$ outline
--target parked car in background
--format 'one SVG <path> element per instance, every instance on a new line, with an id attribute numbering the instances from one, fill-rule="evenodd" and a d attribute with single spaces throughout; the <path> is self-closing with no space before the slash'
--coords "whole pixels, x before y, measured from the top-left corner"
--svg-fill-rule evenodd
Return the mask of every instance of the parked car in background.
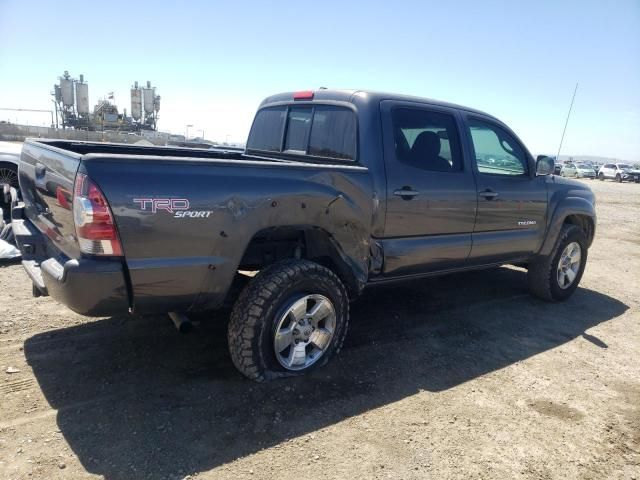
<path id="1" fill-rule="evenodd" d="M 563 165 L 559 163 L 555 163 L 554 166 L 554 175 L 560 175 Z"/>
<path id="2" fill-rule="evenodd" d="M 575 178 L 586 178 L 595 179 L 596 174 L 593 168 L 590 164 L 584 163 L 578 163 L 573 165 L 575 172 Z"/>
<path id="3" fill-rule="evenodd" d="M 595 179 L 596 173 L 590 165 L 583 163 L 568 163 L 563 166 L 561 170 L 560 175 L 565 177 L 580 178 L 586 178 Z"/>
<path id="4" fill-rule="evenodd" d="M 0 141 L 0 208 L 3 208 L 4 219 L 8 222 L 10 218 L 10 211 L 9 204 L 5 201 L 3 193 L 2 195 L 4 185 L 6 184 L 17 189 L 19 188 L 18 181 L 18 166 L 22 144 L 18 143 Z"/>
<path id="5" fill-rule="evenodd" d="M 572 163 L 567 163 L 562 166 L 560 173 L 560 176 L 567 177 L 577 177 L 577 174 L 576 165 Z"/>
<path id="6" fill-rule="evenodd" d="M 632 167 L 631 165 L 622 163 L 606 163 L 599 169 L 598 176 L 599 180 L 612 179 L 618 182 L 629 181 L 640 183 L 640 170 Z"/>

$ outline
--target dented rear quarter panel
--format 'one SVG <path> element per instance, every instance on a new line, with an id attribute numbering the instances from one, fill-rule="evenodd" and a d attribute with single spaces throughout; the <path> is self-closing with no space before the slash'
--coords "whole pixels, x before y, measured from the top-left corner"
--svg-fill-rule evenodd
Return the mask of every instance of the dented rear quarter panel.
<path id="1" fill-rule="evenodd" d="M 110 204 L 121 239 L 132 288 L 134 311 L 146 313 L 214 308 L 222 303 L 231 284 L 245 250 L 256 233 L 267 228 L 295 226 L 321 228 L 329 234 L 361 286 L 366 283 L 374 204 L 373 185 L 369 170 L 361 165 L 321 165 L 267 162 L 258 160 L 223 160 L 92 154 L 83 157 L 83 167 L 105 194 Z M 175 212 L 143 210 L 140 203 L 133 200 L 140 199 L 188 199 L 190 211 L 211 212 L 204 216 L 176 218 Z"/>

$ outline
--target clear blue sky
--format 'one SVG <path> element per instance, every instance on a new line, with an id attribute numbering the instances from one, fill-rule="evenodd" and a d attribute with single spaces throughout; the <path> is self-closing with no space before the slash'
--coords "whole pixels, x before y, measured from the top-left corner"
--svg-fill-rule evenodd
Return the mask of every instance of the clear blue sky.
<path id="1" fill-rule="evenodd" d="M 162 97 L 160 129 L 183 133 L 188 123 L 211 139 L 243 141 L 257 105 L 263 97 L 276 92 L 320 87 L 357 88 L 405 93 L 445 100 L 485 110 L 510 124 L 534 153 L 556 152 L 575 81 L 581 82 L 562 153 L 609 156 L 640 162 L 640 0 L 583 1 L 419 1 L 315 2 L 212 1 L 176 2 L 114 1 L 104 2 L 0 0 L 0 107 L 50 108 L 49 90 L 65 69 L 75 76 L 83 72 L 88 81 L 91 104 L 107 92 L 115 91 L 117 104 L 128 109 L 130 84 L 151 80 Z M 12 119 L 17 116 L 0 111 L 0 118 Z M 30 121 L 40 124 L 51 121 L 41 117 Z"/>

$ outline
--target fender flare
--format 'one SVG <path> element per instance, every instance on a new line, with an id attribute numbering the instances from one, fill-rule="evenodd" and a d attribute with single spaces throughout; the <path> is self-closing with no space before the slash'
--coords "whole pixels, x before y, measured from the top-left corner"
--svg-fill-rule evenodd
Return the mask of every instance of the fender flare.
<path id="1" fill-rule="evenodd" d="M 549 223 L 543 244 L 538 254 L 540 256 L 546 256 L 550 255 L 554 248 L 567 217 L 574 215 L 587 217 L 591 222 L 591 232 L 586 232 L 588 236 L 589 246 L 591 245 L 595 234 L 596 218 L 595 206 L 585 198 L 577 197 L 566 197 L 560 201 L 553 214 Z"/>

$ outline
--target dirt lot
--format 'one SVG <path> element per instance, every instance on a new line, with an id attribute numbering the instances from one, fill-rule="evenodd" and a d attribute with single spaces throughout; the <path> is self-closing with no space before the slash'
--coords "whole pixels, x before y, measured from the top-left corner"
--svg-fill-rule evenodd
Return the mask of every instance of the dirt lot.
<path id="1" fill-rule="evenodd" d="M 456 275 L 368 291 L 352 308 L 352 329 L 342 354 L 325 368 L 311 376 L 261 385 L 246 381 L 234 370 L 226 350 L 224 312 L 186 336 L 179 336 L 167 318 L 117 317 L 97 320 L 79 317 L 49 298 L 32 299 L 29 281 L 19 265 L 0 265 L 0 479 L 257 478 L 299 479 L 316 478 L 536 478 L 640 478 L 640 185 L 590 181 L 598 197 L 599 228 L 578 293 L 564 304 L 546 304 L 527 295 L 524 270 L 510 268 Z M 19 369 L 19 373 L 5 373 L 8 367 Z"/>

